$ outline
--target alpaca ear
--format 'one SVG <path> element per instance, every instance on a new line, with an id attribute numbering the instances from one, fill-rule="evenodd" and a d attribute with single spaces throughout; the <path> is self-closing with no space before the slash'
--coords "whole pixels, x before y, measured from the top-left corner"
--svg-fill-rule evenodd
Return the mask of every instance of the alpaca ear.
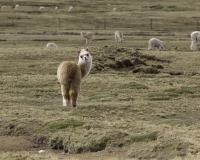
<path id="1" fill-rule="evenodd" d="M 86 51 L 90 51 L 89 50 L 87 46 Z"/>
<path id="2" fill-rule="evenodd" d="M 80 55 L 80 50 L 78 50 L 78 55 Z"/>

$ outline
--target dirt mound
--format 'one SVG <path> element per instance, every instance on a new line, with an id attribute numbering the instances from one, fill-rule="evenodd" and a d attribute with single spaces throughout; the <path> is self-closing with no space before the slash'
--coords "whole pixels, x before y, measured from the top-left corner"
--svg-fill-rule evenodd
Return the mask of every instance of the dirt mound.
<path id="1" fill-rule="evenodd" d="M 97 57 L 94 61 L 94 66 L 92 70 L 93 73 L 101 71 L 107 71 L 111 69 L 113 70 L 124 71 L 122 70 L 131 71 L 134 73 L 142 72 L 146 74 L 156 74 L 160 73 L 160 70 L 164 68 L 162 64 L 159 64 L 155 65 L 154 62 L 161 63 L 170 63 L 171 61 L 163 59 L 157 58 L 156 56 L 152 55 L 143 54 L 137 50 L 133 52 L 129 49 L 121 47 L 120 48 L 116 48 L 113 46 L 104 46 L 103 48 L 102 46 L 102 51 Z"/>

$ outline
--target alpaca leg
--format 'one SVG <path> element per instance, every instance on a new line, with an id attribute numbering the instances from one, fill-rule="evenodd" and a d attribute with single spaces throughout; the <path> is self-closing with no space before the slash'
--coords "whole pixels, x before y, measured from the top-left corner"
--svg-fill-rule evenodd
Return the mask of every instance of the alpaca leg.
<path id="1" fill-rule="evenodd" d="M 67 106 L 66 107 L 70 106 L 70 99 L 69 94 L 69 90 L 67 89 L 66 88 L 64 85 L 61 85 L 61 90 L 63 98 L 63 106 Z"/>
<path id="2" fill-rule="evenodd" d="M 88 44 L 88 39 L 86 37 L 86 44 Z"/>
<path id="3" fill-rule="evenodd" d="M 193 43 L 191 43 L 190 48 L 192 51 L 193 49 Z"/>
<path id="4" fill-rule="evenodd" d="M 78 106 L 77 105 L 78 91 L 77 91 L 73 89 L 71 89 L 69 93 L 70 95 L 71 105 L 74 107 Z"/>
<path id="5" fill-rule="evenodd" d="M 148 50 L 152 50 L 152 48 L 149 44 Z"/>
<path id="6" fill-rule="evenodd" d="M 197 41 L 194 45 L 194 50 L 196 50 L 196 47 Z"/>
<path id="7" fill-rule="evenodd" d="M 191 47 L 192 50 L 196 50 L 196 42 L 192 42 Z"/>
<path id="8" fill-rule="evenodd" d="M 65 99 L 63 95 L 63 106 L 67 106 L 66 107 L 70 106 L 70 101 Z"/>

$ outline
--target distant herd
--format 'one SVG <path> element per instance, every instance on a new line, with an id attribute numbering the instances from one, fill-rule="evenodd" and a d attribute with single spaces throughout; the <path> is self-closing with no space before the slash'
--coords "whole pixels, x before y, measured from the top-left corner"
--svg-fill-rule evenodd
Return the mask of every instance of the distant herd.
<path id="1" fill-rule="evenodd" d="M 155 48 L 160 50 L 164 50 L 165 49 L 164 46 L 163 42 L 160 39 L 156 38 L 151 38 L 148 42 L 148 50 L 151 50 Z M 191 44 L 190 46 L 191 50 L 196 50 L 197 42 L 200 41 L 200 31 L 195 31 L 193 32 L 192 32 L 190 36 L 191 36 Z M 85 32 L 83 31 L 80 33 L 83 38 L 85 38 L 86 42 L 86 44 L 92 43 L 93 33 L 91 32 Z M 123 41 L 123 33 L 120 31 L 115 31 L 114 35 L 116 43 L 117 42 L 118 42 L 122 43 Z M 55 48 L 58 46 L 55 43 L 51 42 L 46 45 L 47 48 L 51 47 Z"/>
<path id="2" fill-rule="evenodd" d="M 154 48 L 156 48 L 160 50 L 164 50 L 164 46 L 162 41 L 156 38 L 151 38 L 148 43 L 148 50 L 150 50 Z M 200 41 L 200 31 L 195 31 L 191 33 L 191 44 L 190 46 L 191 50 L 196 50 L 197 42 Z M 91 32 L 86 32 L 82 31 L 80 35 L 86 39 L 86 44 L 88 44 L 92 42 L 93 33 Z M 114 35 L 115 37 L 116 42 L 123 42 L 123 33 L 120 31 L 116 31 Z M 55 43 L 51 42 L 46 45 L 47 48 L 51 47 L 52 48 L 57 48 L 57 45 Z M 20 8 L 20 5 L 18 4 L 11 6 L 11 9 L 16 9 L 16 10 Z M 40 12 L 41 11 L 47 9 L 43 6 L 39 7 Z M 74 7 L 72 6 L 70 6 L 68 11 L 70 12 L 73 11 Z M 4 6 L 0 5 L 1 10 L 6 9 L 7 6 L 3 5 Z M 118 8 L 113 8 L 113 11 L 116 11 L 117 9 Z M 59 9 L 57 8 L 59 7 L 55 6 L 55 10 Z M 107 4 L 108 6 L 111 4 Z"/>

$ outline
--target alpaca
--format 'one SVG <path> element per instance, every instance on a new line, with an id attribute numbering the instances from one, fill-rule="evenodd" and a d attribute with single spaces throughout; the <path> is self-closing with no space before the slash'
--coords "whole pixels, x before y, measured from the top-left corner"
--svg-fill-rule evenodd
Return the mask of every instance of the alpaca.
<path id="1" fill-rule="evenodd" d="M 39 7 L 39 10 L 45 10 L 45 8 L 46 7 L 43 6 Z"/>
<path id="2" fill-rule="evenodd" d="M 121 31 L 116 31 L 115 34 L 115 38 L 116 42 L 122 42 L 123 40 L 123 35 Z"/>
<path id="3" fill-rule="evenodd" d="M 76 107 L 77 105 L 77 98 L 80 91 L 81 81 L 82 79 L 88 75 L 91 69 L 92 65 L 92 57 L 90 54 L 88 49 L 82 49 L 82 50 L 78 52 L 79 56 L 79 59 L 78 64 L 74 62 L 70 61 L 65 61 L 60 64 L 57 70 L 57 76 L 58 80 L 61 85 L 61 91 L 63 98 L 63 106 L 68 106 L 73 105 L 71 106 Z"/>
<path id="4" fill-rule="evenodd" d="M 70 6 L 68 11 L 71 12 L 73 10 L 73 6 Z"/>
<path id="5" fill-rule="evenodd" d="M 113 11 L 117 11 L 117 8 L 113 8 Z"/>
<path id="6" fill-rule="evenodd" d="M 57 45 L 55 43 L 51 42 L 47 44 L 46 47 L 49 48 L 57 48 Z"/>
<path id="7" fill-rule="evenodd" d="M 5 6 L 1 6 L 1 9 L 5 9 L 7 7 Z"/>
<path id="8" fill-rule="evenodd" d="M 83 30 L 81 33 L 81 36 L 85 38 L 86 40 L 86 44 L 93 42 L 92 41 L 92 36 L 93 36 L 92 32 L 87 32 L 86 34 Z"/>
<path id="9" fill-rule="evenodd" d="M 20 5 L 19 7 L 19 4 L 15 5 L 14 5 L 10 8 L 13 9 L 19 9 Z"/>
<path id="10" fill-rule="evenodd" d="M 164 48 L 163 42 L 160 40 L 156 38 L 151 38 L 148 43 L 149 44 L 148 49 L 149 50 L 153 49 L 154 48 L 158 48 L 159 50 L 163 50 Z"/>
<path id="11" fill-rule="evenodd" d="M 55 9 L 56 10 L 59 8 L 56 6 Z"/>
<path id="12" fill-rule="evenodd" d="M 16 5 L 15 5 L 14 9 L 19 9 L 20 6 L 18 4 Z"/>
<path id="13" fill-rule="evenodd" d="M 200 31 L 195 31 L 191 33 L 191 47 L 190 45 L 191 50 L 196 50 L 196 46 L 198 41 L 200 41 Z"/>

